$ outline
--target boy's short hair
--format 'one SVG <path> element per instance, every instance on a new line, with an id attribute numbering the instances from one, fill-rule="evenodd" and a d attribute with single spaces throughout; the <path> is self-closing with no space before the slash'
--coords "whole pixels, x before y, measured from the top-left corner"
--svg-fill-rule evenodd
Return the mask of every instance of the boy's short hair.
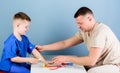
<path id="1" fill-rule="evenodd" d="M 15 14 L 13 18 L 14 19 L 21 19 L 29 21 L 31 21 L 30 17 L 26 14 L 22 12 L 19 12 Z"/>
<path id="2" fill-rule="evenodd" d="M 92 10 L 87 7 L 81 7 L 81 9 L 80 7 L 74 15 L 74 18 L 76 18 L 81 15 L 86 15 L 88 13 L 93 15 L 93 14 Z"/>

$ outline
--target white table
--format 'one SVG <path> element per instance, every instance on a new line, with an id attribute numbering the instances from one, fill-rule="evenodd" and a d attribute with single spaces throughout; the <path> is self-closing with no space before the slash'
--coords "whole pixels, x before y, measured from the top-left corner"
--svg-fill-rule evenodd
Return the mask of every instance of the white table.
<path id="1" fill-rule="evenodd" d="M 44 68 L 42 67 L 42 63 L 41 62 L 37 64 L 32 64 L 31 69 L 31 73 L 87 73 L 84 68 L 83 66 L 73 64 L 75 65 L 72 66 L 67 66 L 59 68 L 55 70 L 50 70 L 46 68 Z M 47 56 L 48 58 L 46 59 L 50 61 L 50 58 L 54 57 L 52 56 Z"/>

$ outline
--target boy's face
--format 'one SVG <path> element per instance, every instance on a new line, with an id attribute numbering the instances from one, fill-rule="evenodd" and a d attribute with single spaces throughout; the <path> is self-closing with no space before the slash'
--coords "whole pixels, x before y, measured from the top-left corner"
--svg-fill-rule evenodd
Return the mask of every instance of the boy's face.
<path id="1" fill-rule="evenodd" d="M 30 23 L 30 21 L 19 19 L 14 19 L 14 25 L 17 27 L 15 27 L 20 35 L 26 35 L 27 30 L 28 31 Z"/>

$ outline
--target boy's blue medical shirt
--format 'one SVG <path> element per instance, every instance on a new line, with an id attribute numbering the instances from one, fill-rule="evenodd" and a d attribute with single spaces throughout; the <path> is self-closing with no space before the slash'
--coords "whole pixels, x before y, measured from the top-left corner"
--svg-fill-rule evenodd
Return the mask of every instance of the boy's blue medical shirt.
<path id="1" fill-rule="evenodd" d="M 9 71 L 12 65 L 15 64 L 21 65 L 24 66 L 27 64 L 25 63 L 16 63 L 11 61 L 10 59 L 18 56 L 21 57 L 26 57 L 28 51 L 29 55 L 35 47 L 34 45 L 29 42 L 28 38 L 24 35 L 20 36 L 22 37 L 22 41 L 20 41 L 17 39 L 16 38 L 14 35 L 15 34 L 11 34 L 8 38 L 4 43 L 4 47 L 1 60 L 0 65 L 0 70 Z"/>

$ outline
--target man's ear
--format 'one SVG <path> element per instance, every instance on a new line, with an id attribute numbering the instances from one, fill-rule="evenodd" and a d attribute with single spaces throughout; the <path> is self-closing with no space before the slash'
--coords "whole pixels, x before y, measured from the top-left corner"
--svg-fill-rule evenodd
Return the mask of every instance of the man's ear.
<path id="1" fill-rule="evenodd" d="M 92 19 L 92 16 L 89 14 L 86 15 L 86 16 L 89 21 L 93 20 Z"/>
<path id="2" fill-rule="evenodd" d="M 92 16 L 90 14 L 88 17 L 89 21 L 92 21 Z"/>
<path id="3" fill-rule="evenodd" d="M 92 21 L 92 18 L 90 18 L 89 21 Z"/>

